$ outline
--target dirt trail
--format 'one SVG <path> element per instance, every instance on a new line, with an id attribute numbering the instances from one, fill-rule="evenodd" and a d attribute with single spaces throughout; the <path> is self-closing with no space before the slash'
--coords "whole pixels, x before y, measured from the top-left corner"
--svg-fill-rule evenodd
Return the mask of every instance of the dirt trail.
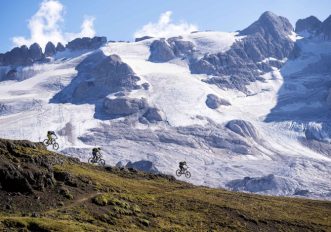
<path id="1" fill-rule="evenodd" d="M 87 195 L 83 195 L 82 197 L 75 199 L 74 197 L 73 202 L 70 203 L 62 206 L 58 208 L 52 209 L 48 211 L 45 212 L 48 213 L 59 211 L 77 206 L 82 203 L 95 197 L 101 194 L 103 194 L 103 192 L 94 192 Z"/>

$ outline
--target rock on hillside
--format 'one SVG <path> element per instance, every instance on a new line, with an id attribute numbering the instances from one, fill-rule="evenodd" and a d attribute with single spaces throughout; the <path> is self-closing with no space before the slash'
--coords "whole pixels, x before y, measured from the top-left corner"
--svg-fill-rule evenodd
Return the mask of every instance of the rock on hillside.
<path id="1" fill-rule="evenodd" d="M 119 56 L 115 55 L 106 56 L 103 52 L 99 51 L 93 53 L 83 60 L 76 68 L 78 72 L 77 76 L 72 81 L 68 86 L 54 96 L 51 102 L 60 102 L 62 103 L 69 102 L 77 104 L 92 102 L 96 100 L 101 100 L 112 93 L 123 91 L 131 91 L 129 90 L 140 88 L 136 83 L 140 78 L 136 76 L 130 66 L 123 62 Z"/>

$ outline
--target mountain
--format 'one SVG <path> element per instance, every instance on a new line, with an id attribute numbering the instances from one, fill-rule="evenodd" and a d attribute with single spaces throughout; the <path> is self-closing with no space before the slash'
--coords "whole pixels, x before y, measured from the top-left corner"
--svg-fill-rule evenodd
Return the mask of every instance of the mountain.
<path id="1" fill-rule="evenodd" d="M 330 221 L 331 203 L 326 201 L 262 196 L 231 192 L 219 189 L 212 189 L 204 187 L 196 187 L 190 184 L 176 180 L 171 176 L 144 173 L 131 168 L 101 167 L 82 163 L 76 158 L 61 155 L 47 150 L 42 143 L 34 143 L 27 141 L 16 141 L 0 139 L 0 206 L 2 210 L 0 216 L 0 230 L 5 231 L 108 231 L 114 230 L 127 231 L 187 231 L 210 230 L 219 231 L 223 230 L 232 231 L 281 231 L 328 231 L 331 227 Z"/>
<path id="2" fill-rule="evenodd" d="M 328 38 L 329 18 L 322 22 L 312 17 L 297 22 L 295 30 L 287 19 L 270 12 L 266 12 L 245 29 L 234 32 L 198 31 L 169 38 L 140 37 L 134 42 L 107 41 L 106 37 L 78 38 L 65 45 L 48 43 L 45 53 L 38 45 L 16 48 L 0 56 L 0 137 L 11 139 L 28 139 L 42 142 L 48 130 L 55 131 L 59 135 L 60 152 L 87 161 L 93 146 L 102 147 L 105 160 L 110 165 L 134 165 L 148 171 L 174 175 L 179 161 L 186 160 L 193 176 L 189 179 L 181 179 L 197 185 L 270 195 L 292 196 L 325 199 L 331 199 L 331 145 L 330 115 L 331 83 L 330 69 L 331 43 Z"/>

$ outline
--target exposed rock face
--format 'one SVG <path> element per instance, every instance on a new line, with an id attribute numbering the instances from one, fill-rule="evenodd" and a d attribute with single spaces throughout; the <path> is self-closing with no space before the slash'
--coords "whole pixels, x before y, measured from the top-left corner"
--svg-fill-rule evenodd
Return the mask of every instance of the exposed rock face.
<path id="1" fill-rule="evenodd" d="M 137 113 L 146 108 L 147 104 L 145 100 L 143 99 L 136 99 L 130 98 L 121 97 L 113 99 L 105 98 L 103 103 L 104 109 L 112 118 L 124 117 L 127 116 Z"/>
<path id="2" fill-rule="evenodd" d="M 172 37 L 174 38 L 170 38 L 167 40 L 173 50 L 173 51 L 177 58 L 178 57 L 182 57 L 191 55 L 194 51 L 194 45 L 192 42 L 188 41 L 184 41 L 182 37 Z"/>
<path id="3" fill-rule="evenodd" d="M 131 68 L 116 55 L 106 56 L 100 50 L 90 55 L 85 59 L 76 67 L 78 74 L 69 85 L 60 92 L 54 96 L 51 102 L 69 102 L 79 104 L 90 102 L 95 102 L 95 100 L 101 100 L 110 94 L 121 91 L 128 91 L 140 88 L 136 83 L 140 78 L 136 76 Z"/>
<path id="4" fill-rule="evenodd" d="M 125 168 L 126 164 L 130 162 L 130 160 L 126 160 L 128 159 L 124 160 L 121 160 L 116 163 L 115 167 L 120 168 Z"/>
<path id="5" fill-rule="evenodd" d="M 286 37 L 293 31 L 293 28 L 289 21 L 284 17 L 275 15 L 274 13 L 267 11 L 261 15 L 259 19 L 247 28 L 241 31 L 240 34 L 245 35 L 252 35 L 259 34 L 268 38 L 272 38 L 279 39 Z"/>
<path id="6" fill-rule="evenodd" d="M 56 51 L 58 52 L 61 52 L 65 50 L 65 48 L 59 41 L 56 47 Z"/>
<path id="7" fill-rule="evenodd" d="M 153 123 L 159 122 L 163 120 L 164 117 L 161 111 L 156 108 L 148 108 L 148 110 L 144 113 L 143 117 L 146 119 L 147 119 L 148 122 Z"/>
<path id="8" fill-rule="evenodd" d="M 188 56 L 192 54 L 194 50 L 194 44 L 191 42 L 182 40 L 182 37 L 173 37 L 166 40 L 164 39 L 156 40 L 151 44 L 150 49 L 151 54 L 149 58 L 149 61 L 156 62 L 166 62 L 173 59 L 177 57 L 184 57 Z"/>
<path id="9" fill-rule="evenodd" d="M 282 177 L 278 177 L 272 174 L 269 175 L 260 177 L 253 177 L 255 178 L 247 177 L 241 179 L 230 181 L 227 185 L 227 187 L 231 188 L 233 190 L 238 191 L 261 192 L 266 192 L 271 191 L 275 192 L 276 190 L 279 194 L 283 194 L 285 193 L 290 194 L 294 194 L 297 189 L 298 189 L 299 185 L 295 181 L 287 179 Z"/>
<path id="10" fill-rule="evenodd" d="M 36 61 L 41 61 L 44 57 L 41 47 L 36 43 L 34 43 L 30 46 L 29 51 L 29 56 L 32 60 L 33 62 Z"/>
<path id="11" fill-rule="evenodd" d="M 295 31 L 297 33 L 305 32 L 305 31 L 312 34 L 316 33 L 316 32 L 320 27 L 322 23 L 321 21 L 314 16 L 311 16 L 304 19 L 300 19 L 296 22 Z"/>
<path id="12" fill-rule="evenodd" d="M 303 19 L 299 19 L 296 24 L 296 28 L 295 31 L 300 34 L 302 34 L 306 37 L 308 35 L 304 34 L 308 32 L 310 37 L 318 36 L 323 39 L 326 40 L 331 40 L 331 14 L 327 19 L 322 22 L 320 20 L 313 16 Z"/>
<path id="13" fill-rule="evenodd" d="M 222 99 L 213 94 L 209 94 L 207 95 L 206 104 L 207 106 L 212 109 L 217 109 L 219 106 L 223 105 L 227 106 L 232 104 L 228 101 L 224 99 Z"/>
<path id="14" fill-rule="evenodd" d="M 5 66 L 10 65 L 16 66 L 23 65 L 21 66 L 29 65 L 33 64 L 33 62 L 39 61 L 44 61 L 44 55 L 40 46 L 36 42 L 29 47 L 28 49 L 28 47 L 24 45 L 20 47 L 16 47 L 11 50 L 11 51 L 7 52 L 4 54 L 0 54 L 0 64 Z"/>
<path id="15" fill-rule="evenodd" d="M 128 168 L 132 168 L 137 170 L 142 171 L 149 173 L 153 173 L 155 174 L 160 172 L 156 168 L 151 161 L 145 160 L 139 160 L 141 161 L 133 162 L 128 162 L 125 167 Z"/>
<path id="16" fill-rule="evenodd" d="M 160 40 L 156 40 L 151 44 L 150 49 L 151 55 L 150 53 L 149 61 L 156 62 L 166 62 L 176 57 L 172 49 L 169 44 L 164 40 L 166 39 L 162 39 Z"/>
<path id="17" fill-rule="evenodd" d="M 13 142 L 8 140 L 0 140 L 0 154 L 3 154 L 0 163 L 0 183 L 1 189 L 8 192 L 12 192 L 31 193 L 35 190 L 43 190 L 44 187 L 49 186 L 53 186 L 55 182 L 53 174 L 49 169 L 50 167 L 50 161 L 41 157 L 34 157 L 24 153 L 22 150 L 17 150 L 15 146 L 19 146 L 27 149 L 44 149 L 42 144 L 36 144 L 26 141 L 17 141 Z M 19 163 L 18 159 L 22 160 L 19 164 L 15 164 L 15 160 Z"/>
<path id="18" fill-rule="evenodd" d="M 319 32 L 321 33 L 323 39 L 327 40 L 331 40 L 331 14 L 321 25 Z"/>
<path id="19" fill-rule="evenodd" d="M 254 126 L 249 122 L 248 121 L 240 120 L 232 120 L 227 123 L 226 127 L 236 133 L 244 137 L 251 138 L 255 140 L 259 139 L 258 138 L 258 133 Z"/>
<path id="20" fill-rule="evenodd" d="M 293 30 L 292 26 L 286 18 L 278 16 L 270 12 L 266 12 L 253 24 L 240 32 L 240 35 L 244 35 L 247 37 L 233 44 L 231 48 L 226 53 L 207 54 L 202 58 L 198 60 L 191 60 L 190 67 L 191 72 L 197 74 L 207 74 L 213 76 L 205 81 L 208 83 L 215 84 L 222 88 L 235 88 L 246 93 L 246 85 L 259 79 L 259 77 L 262 73 L 272 71 L 271 65 L 279 67 L 282 65 L 281 61 L 275 62 L 269 65 L 262 62 L 265 59 L 271 57 L 281 60 L 289 56 L 293 50 L 294 44 L 288 36 Z"/>
<path id="21" fill-rule="evenodd" d="M 14 48 L 10 51 L 3 54 L 3 62 L 2 60 L 3 65 L 29 65 L 32 63 L 32 59 L 29 56 L 29 50 L 27 46 L 23 45 L 23 46 Z"/>
<path id="22" fill-rule="evenodd" d="M 142 36 L 144 37 L 136 38 L 135 37 L 135 42 L 137 42 L 149 39 L 154 38 L 150 36 Z"/>
<path id="23" fill-rule="evenodd" d="M 56 52 L 56 48 L 55 46 L 52 42 L 48 42 L 45 47 L 45 56 L 53 56 Z"/>
<path id="24" fill-rule="evenodd" d="M 65 47 L 71 50 L 75 50 L 90 49 L 96 49 L 102 46 L 107 42 L 107 38 L 105 37 L 95 37 L 91 38 L 86 37 L 82 38 L 77 38 L 69 42 Z"/>

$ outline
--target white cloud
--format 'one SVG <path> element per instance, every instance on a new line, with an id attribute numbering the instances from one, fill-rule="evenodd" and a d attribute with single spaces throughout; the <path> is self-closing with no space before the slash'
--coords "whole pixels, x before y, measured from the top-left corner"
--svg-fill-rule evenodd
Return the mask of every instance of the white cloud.
<path id="1" fill-rule="evenodd" d="M 172 12 L 168 11 L 161 14 L 158 22 L 154 23 L 150 22 L 134 33 L 134 37 L 136 38 L 145 36 L 160 37 L 168 37 L 181 35 L 190 33 L 190 32 L 199 30 L 198 29 L 196 25 L 185 22 L 175 23 L 171 23 L 171 18 Z"/>
<path id="2" fill-rule="evenodd" d="M 30 32 L 30 38 L 26 38 L 21 36 L 15 37 L 12 38 L 12 41 L 15 46 L 27 45 L 28 46 L 35 42 L 39 43 L 39 44 L 43 49 L 48 41 L 52 41 L 55 45 L 59 42 L 64 44 L 69 41 L 75 38 L 80 37 L 93 37 L 95 34 L 94 26 L 93 25 L 95 18 L 93 17 L 85 17 L 85 18 L 81 26 L 81 31 L 78 33 L 70 33 L 62 31 L 61 26 L 64 20 L 64 6 L 57 0 L 43 0 L 38 10 L 30 19 L 28 25 Z"/>

